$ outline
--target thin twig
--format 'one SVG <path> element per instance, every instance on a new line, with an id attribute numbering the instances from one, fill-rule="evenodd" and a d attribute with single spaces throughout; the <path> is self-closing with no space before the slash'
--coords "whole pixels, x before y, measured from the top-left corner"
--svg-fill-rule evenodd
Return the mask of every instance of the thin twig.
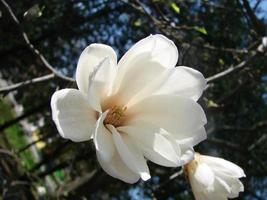
<path id="1" fill-rule="evenodd" d="M 179 176 L 180 176 L 184 173 L 184 169 L 182 167 L 180 170 L 169 176 L 169 178 L 165 181 L 159 185 L 154 189 L 154 192 L 156 192 L 156 191 L 170 183 L 171 181 Z"/>
<path id="2" fill-rule="evenodd" d="M 253 59 L 260 53 L 258 52 L 253 52 L 253 54 L 248 58 L 237 65 L 235 66 L 230 67 L 223 71 L 211 76 L 206 79 L 208 83 L 211 83 L 220 79 L 228 75 L 233 73 L 234 72 L 243 68 Z"/>
<path id="3" fill-rule="evenodd" d="M 251 151 L 257 146 L 265 140 L 266 140 L 267 136 L 267 134 L 262 134 L 264 135 L 260 135 L 262 136 L 255 141 L 257 142 L 255 142 L 248 147 L 248 150 Z"/>
<path id="4" fill-rule="evenodd" d="M 55 74 L 53 73 L 50 74 L 28 80 L 17 83 L 14 84 L 6 87 L 0 88 L 0 94 L 3 93 L 8 93 L 15 90 L 25 87 L 25 86 L 33 84 L 47 81 L 52 79 L 55 78 Z"/>
<path id="5" fill-rule="evenodd" d="M 19 149 L 16 153 L 18 153 L 18 154 L 26 150 L 37 143 L 41 141 L 47 140 L 48 139 L 52 137 L 53 136 L 55 136 L 54 133 L 50 133 L 50 134 L 44 136 L 34 141 Z"/>
<path id="6" fill-rule="evenodd" d="M 16 161 L 18 161 L 18 159 L 16 155 L 12 152 L 6 149 L 0 149 L 0 154 L 4 154 L 12 157 L 15 158 Z"/>
<path id="7" fill-rule="evenodd" d="M 249 52 L 250 51 L 246 49 L 242 49 L 226 48 L 221 47 L 223 48 L 221 48 L 206 44 L 206 45 L 201 46 L 204 47 L 206 49 L 214 51 L 218 51 L 231 53 L 240 54 L 248 54 Z"/>
<path id="8" fill-rule="evenodd" d="M 32 51 L 34 55 L 38 57 L 44 66 L 50 70 L 53 74 L 59 78 L 60 78 L 67 81 L 75 82 L 76 81 L 72 78 L 66 76 L 58 72 L 46 59 L 40 52 L 38 49 L 36 49 L 34 45 L 30 42 L 29 38 L 26 33 L 23 29 L 19 21 L 15 15 L 11 8 L 5 0 L 1 0 L 2 3 L 10 15 L 12 19 L 19 29 L 22 36 L 28 48 Z"/>
<path id="9" fill-rule="evenodd" d="M 63 153 L 67 152 L 66 151 L 66 148 L 72 143 L 68 140 L 66 141 L 65 141 L 57 146 L 53 152 L 44 156 L 42 160 L 38 163 L 33 166 L 29 171 L 31 172 L 35 172 L 37 170 L 43 165 L 44 165 L 53 161 L 54 162 L 52 159 L 56 158 Z"/>
<path id="10" fill-rule="evenodd" d="M 38 112 L 44 109 L 49 107 L 50 103 L 50 99 L 49 101 L 47 101 L 43 103 L 38 106 L 33 108 L 21 115 L 16 117 L 16 118 L 10 120 L 0 125 L 0 135 L 5 133 L 4 130 L 9 127 L 26 118 L 33 114 Z"/>

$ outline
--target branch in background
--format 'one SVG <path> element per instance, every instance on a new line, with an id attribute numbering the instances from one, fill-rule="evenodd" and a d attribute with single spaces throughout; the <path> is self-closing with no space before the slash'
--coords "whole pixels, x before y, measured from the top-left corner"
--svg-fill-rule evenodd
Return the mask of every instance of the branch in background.
<path id="1" fill-rule="evenodd" d="M 257 17 L 251 8 L 248 1 L 246 0 L 242 0 L 243 4 L 244 7 L 251 21 L 253 26 L 257 33 L 261 36 L 265 36 L 266 32 L 264 24 L 262 24 L 260 20 Z"/>
<path id="2" fill-rule="evenodd" d="M 168 177 L 168 179 L 152 190 L 155 192 L 161 188 L 166 186 L 167 185 L 173 180 L 179 176 L 181 176 L 183 174 L 184 170 L 182 167 L 181 169 Z"/>
<path id="3" fill-rule="evenodd" d="M 252 55 L 245 60 L 238 64 L 238 65 L 230 67 L 227 69 L 214 75 L 207 78 L 207 83 L 211 83 L 220 79 L 226 76 L 231 74 L 236 71 L 241 69 L 248 65 L 248 63 L 256 57 L 259 53 L 258 50 L 257 52 L 253 52 Z"/>
<path id="4" fill-rule="evenodd" d="M 241 49 L 225 48 L 221 48 L 213 46 L 207 44 L 202 46 L 203 47 L 206 49 L 214 51 L 219 51 L 231 53 L 238 54 L 248 54 L 249 52 L 249 50 L 245 49 Z"/>
<path id="5" fill-rule="evenodd" d="M 228 131 L 232 131 L 237 132 L 235 131 L 244 132 L 250 132 L 254 131 L 258 129 L 264 128 L 264 130 L 267 126 L 267 120 L 262 120 L 264 121 L 260 121 L 254 124 L 253 126 L 245 128 L 243 127 L 237 127 L 226 125 L 223 126 L 218 128 L 219 130 Z"/>
<path id="6" fill-rule="evenodd" d="M 31 85 L 37 83 L 44 82 L 55 78 L 55 74 L 53 73 L 46 75 L 40 77 L 34 78 L 33 79 L 20 82 L 6 87 L 0 88 L 0 94 L 4 93 L 5 94 L 10 92 L 24 87 L 28 85 Z"/>
<path id="7" fill-rule="evenodd" d="M 135 5 L 134 3 L 126 1 L 127 0 L 119 0 L 122 2 L 128 5 L 140 13 L 148 17 L 154 24 L 154 25 L 158 27 L 160 31 L 170 37 L 172 37 L 179 41 L 180 41 L 181 38 L 177 37 L 178 36 L 172 34 L 167 31 L 165 27 L 168 25 L 168 27 L 174 30 L 181 31 L 196 31 L 196 27 L 192 26 L 182 25 L 179 26 L 170 24 L 170 20 L 165 16 L 164 15 L 157 6 L 158 5 L 153 4 L 156 8 L 157 9 L 159 14 L 164 21 L 163 22 L 159 20 L 154 17 L 147 11 L 145 7 L 141 2 L 137 0 L 135 2 L 139 5 Z M 208 45 L 199 46 L 209 50 L 215 51 L 219 51 L 226 52 L 236 54 L 246 54 L 250 53 L 250 49 L 252 48 L 244 49 L 239 49 L 227 48 L 217 47 L 210 45 L 206 44 Z M 198 46 L 199 45 L 193 44 L 194 46 Z"/>
<path id="8" fill-rule="evenodd" d="M 37 174 L 37 175 L 39 178 L 43 178 L 48 175 L 50 175 L 56 171 L 64 169 L 68 167 L 69 166 L 69 162 L 60 162 L 59 164 L 55 165 L 52 167 L 51 167 L 44 171 Z"/>
<path id="9" fill-rule="evenodd" d="M 75 82 L 76 81 L 72 78 L 66 76 L 58 72 L 46 59 L 40 52 L 38 49 L 36 49 L 34 45 L 30 42 L 29 38 L 26 33 L 23 29 L 19 21 L 15 15 L 11 8 L 5 0 L 1 0 L 1 4 L 2 3 L 12 19 L 20 31 L 21 36 L 23 37 L 24 41 L 29 49 L 30 49 L 37 58 L 41 61 L 44 66 L 48 69 L 57 77 L 67 81 Z"/>
<path id="10" fill-rule="evenodd" d="M 254 6 L 252 10 L 254 11 L 252 12 L 256 12 L 256 11 L 258 7 L 262 2 L 264 0 L 257 0 L 257 1 Z"/>
<path id="11" fill-rule="evenodd" d="M 12 152 L 6 149 L 0 149 L 0 154 L 9 155 L 7 156 L 13 157 L 16 162 L 19 163 L 19 160 L 17 156 Z"/>
<path id="12" fill-rule="evenodd" d="M 50 133 L 50 134 L 44 136 L 40 138 L 39 139 L 32 142 L 21 148 L 17 151 L 18 154 L 26 150 L 37 143 L 41 141 L 44 141 L 52 137 L 53 135 L 54 137 L 54 133 Z"/>
<path id="13" fill-rule="evenodd" d="M 43 159 L 29 170 L 30 172 L 34 172 L 40 168 L 42 166 L 48 163 L 53 162 L 55 161 L 52 159 L 56 158 L 56 157 L 61 155 L 61 153 L 65 153 L 66 151 L 66 147 L 72 143 L 70 142 L 72 141 L 68 140 L 66 141 L 65 141 L 61 144 L 58 145 L 56 149 L 52 152 L 44 156 Z"/>
<path id="14" fill-rule="evenodd" d="M 239 152 L 242 156 L 246 155 L 250 155 L 256 163 L 260 166 L 264 173 L 267 173 L 267 168 L 262 160 L 255 155 L 255 153 L 248 150 L 250 149 L 246 148 L 248 149 L 241 147 L 243 146 L 237 145 L 235 144 L 230 142 L 215 138 L 209 138 L 207 141 L 213 144 L 214 144 L 226 147 L 227 148 L 229 148 L 235 151 L 235 152 Z"/>
<path id="15" fill-rule="evenodd" d="M 33 114 L 38 112 L 44 109 L 49 107 L 50 105 L 50 101 L 48 101 L 44 103 L 36 107 L 35 107 L 32 109 L 17 117 L 11 120 L 6 122 L 0 126 L 0 135 L 4 133 L 3 130 L 4 130 L 9 127 L 26 118 Z"/>
<path id="16" fill-rule="evenodd" d="M 209 138 L 206 140 L 210 143 L 217 145 L 224 146 L 231 149 L 236 151 L 240 151 L 241 149 L 242 148 L 238 145 L 231 142 L 215 138 Z"/>
<path id="17" fill-rule="evenodd" d="M 255 141 L 257 142 L 255 142 L 248 147 L 248 150 L 251 151 L 257 146 L 263 142 L 265 139 L 266 141 L 267 135 L 267 134 L 262 134 L 264 135 L 260 135 L 262 136 Z"/>
<path id="18" fill-rule="evenodd" d="M 151 194 L 153 198 L 153 200 L 164 199 L 166 199 L 165 195 L 162 195 L 161 193 L 163 190 L 165 188 L 173 181 L 180 176 L 182 176 L 184 174 L 184 170 L 183 167 L 178 171 L 176 172 L 171 175 L 164 181 L 157 186 L 155 187 L 150 187 L 151 193 L 153 194 Z M 179 187 L 179 191 L 178 189 L 177 192 L 182 192 L 186 189 L 182 187 Z"/>

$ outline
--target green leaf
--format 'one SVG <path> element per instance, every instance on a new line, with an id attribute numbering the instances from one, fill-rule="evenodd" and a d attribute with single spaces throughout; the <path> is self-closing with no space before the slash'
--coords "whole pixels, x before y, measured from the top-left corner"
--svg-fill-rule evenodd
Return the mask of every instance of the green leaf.
<path id="1" fill-rule="evenodd" d="M 24 13 L 24 15 L 23 15 L 26 20 L 32 20 L 36 18 L 41 17 L 43 13 L 43 11 L 45 8 L 45 6 L 41 7 L 40 8 L 39 4 L 36 4 L 33 6 Z"/>
<path id="2" fill-rule="evenodd" d="M 139 27 L 141 26 L 141 20 L 139 19 L 134 22 L 134 26 Z"/>
<path id="3" fill-rule="evenodd" d="M 205 35 L 207 35 L 208 34 L 206 29 L 203 27 L 195 27 L 195 30 Z"/>
<path id="4" fill-rule="evenodd" d="M 176 12 L 178 15 L 180 12 L 180 8 L 176 3 L 172 2 L 170 5 L 174 12 Z"/>
<path id="5" fill-rule="evenodd" d="M 220 106 L 219 105 L 213 101 L 212 100 L 208 100 L 207 106 L 210 107 L 216 108 Z"/>
<path id="6" fill-rule="evenodd" d="M 220 58 L 219 60 L 218 60 L 220 65 L 224 65 L 225 64 L 224 60 Z"/>

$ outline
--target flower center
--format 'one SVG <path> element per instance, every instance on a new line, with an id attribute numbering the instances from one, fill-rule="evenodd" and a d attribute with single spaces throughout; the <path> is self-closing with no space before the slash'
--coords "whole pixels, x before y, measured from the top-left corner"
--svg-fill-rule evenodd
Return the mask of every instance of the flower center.
<path id="1" fill-rule="evenodd" d="M 117 106 L 113 106 L 108 113 L 104 121 L 104 124 L 110 124 L 114 126 L 115 127 L 116 127 L 120 126 L 123 122 L 125 118 L 125 112 L 127 108 L 128 107 Z"/>

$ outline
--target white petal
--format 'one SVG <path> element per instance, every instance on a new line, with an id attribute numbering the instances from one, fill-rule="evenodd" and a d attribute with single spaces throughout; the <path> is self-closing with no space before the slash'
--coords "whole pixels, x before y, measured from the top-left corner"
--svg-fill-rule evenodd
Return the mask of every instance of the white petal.
<path id="1" fill-rule="evenodd" d="M 124 162 L 130 169 L 139 174 L 140 174 L 141 178 L 146 181 L 146 180 L 150 179 L 150 175 L 148 167 L 146 161 L 143 156 L 141 152 L 134 143 L 135 142 L 131 141 L 129 136 L 124 133 L 118 133 L 116 129 L 112 126 L 110 126 L 115 144 L 118 152 Z"/>
<path id="2" fill-rule="evenodd" d="M 189 146 L 185 145 L 180 145 L 181 153 L 180 161 L 181 165 L 184 165 L 188 163 L 194 159 L 194 153 L 195 153 L 193 148 Z"/>
<path id="3" fill-rule="evenodd" d="M 173 94 L 181 96 L 190 98 L 194 100 L 198 100 L 206 86 L 206 80 L 202 74 L 196 70 L 187 67 L 181 66 L 180 66 L 173 69 L 169 69 L 169 76 L 165 77 L 161 77 L 163 78 L 161 80 L 157 80 L 159 85 L 156 89 L 154 93 L 155 94 Z"/>
<path id="4" fill-rule="evenodd" d="M 198 180 L 195 179 L 193 174 L 189 173 L 189 177 L 190 183 L 195 199 L 196 200 L 209 200 L 208 196 L 205 190 L 201 184 L 199 184 Z"/>
<path id="5" fill-rule="evenodd" d="M 233 163 L 228 161 L 221 158 L 216 157 L 208 156 L 201 155 L 201 159 L 211 167 L 215 172 L 220 171 L 218 172 L 222 172 L 230 176 L 232 176 L 238 178 L 245 177 L 245 175 L 243 169 L 238 166 L 237 165 Z"/>
<path id="6" fill-rule="evenodd" d="M 108 111 L 100 115 L 100 117 L 97 122 L 95 131 L 94 136 L 93 138 L 96 149 L 97 152 L 98 150 L 98 153 L 104 161 L 105 162 L 106 162 L 110 161 L 113 156 L 115 152 L 115 148 L 111 132 L 104 126 L 103 122 L 108 112 Z"/>
<path id="7" fill-rule="evenodd" d="M 179 140 L 181 139 L 176 140 L 178 144 L 185 145 L 189 147 L 192 147 L 198 144 L 202 141 L 206 139 L 207 137 L 206 131 L 204 127 L 202 126 L 197 129 L 193 130 L 189 135 L 191 135 L 191 137 L 185 139 Z"/>
<path id="8" fill-rule="evenodd" d="M 152 61 L 148 59 L 146 59 L 147 55 L 145 53 L 144 55 L 140 56 L 131 62 L 128 66 L 127 71 L 123 71 L 122 68 L 118 68 L 118 73 L 114 84 L 115 88 L 113 89 L 120 100 L 120 104 L 125 105 L 129 105 L 130 104 L 130 100 L 133 101 L 139 93 L 165 71 L 166 69 L 157 63 Z"/>
<path id="9" fill-rule="evenodd" d="M 151 81 L 149 81 L 149 84 L 143 84 L 141 90 L 134 97 L 130 104 L 133 104 L 143 99 L 148 96 L 155 95 L 177 95 L 179 96 L 194 99 L 192 100 L 197 101 L 202 94 L 203 91 L 206 86 L 206 80 L 201 73 L 191 68 L 181 66 L 171 69 L 166 69 L 163 71 Z"/>
<path id="10" fill-rule="evenodd" d="M 228 194 L 231 193 L 231 189 L 229 185 L 221 178 L 217 176 L 214 178 L 216 178 L 215 183 L 216 181 L 215 186 L 217 191 L 221 191 L 219 192 L 225 194 L 226 198 Z"/>
<path id="11" fill-rule="evenodd" d="M 244 191 L 244 187 L 242 183 L 238 178 L 230 176 L 226 174 L 220 173 L 216 173 L 217 179 L 220 180 L 222 181 L 220 182 L 225 182 L 225 186 L 227 184 L 229 188 L 227 189 L 230 190 L 228 194 L 227 195 L 228 198 L 235 198 L 239 196 L 239 193 Z"/>
<path id="12" fill-rule="evenodd" d="M 202 192 L 200 191 L 196 192 L 194 192 L 195 200 L 215 200 L 213 199 L 209 199 L 209 197 Z"/>
<path id="13" fill-rule="evenodd" d="M 127 70 L 128 65 L 139 56 L 141 56 L 145 54 L 147 54 L 147 59 L 152 60 L 150 61 L 156 62 L 167 68 L 173 68 L 176 64 L 178 60 L 178 52 L 177 48 L 173 42 L 164 36 L 159 34 L 157 35 L 151 35 L 143 39 L 138 42 L 131 48 L 126 53 L 121 59 L 119 62 L 119 67 L 124 68 L 121 70 Z"/>
<path id="14" fill-rule="evenodd" d="M 214 180 L 213 184 L 214 188 L 209 188 L 209 189 L 202 186 L 204 185 L 200 184 L 199 185 L 199 181 L 191 177 L 190 179 L 190 183 L 196 200 L 227 200 L 227 193 L 225 190 L 216 179 Z"/>
<path id="15" fill-rule="evenodd" d="M 108 57 L 101 61 L 100 63 L 91 74 L 89 78 L 88 99 L 91 106 L 96 110 L 101 113 L 102 112 L 101 105 L 104 99 L 111 95 L 113 82 L 117 72 L 117 67 L 112 64 L 112 63 Z"/>
<path id="16" fill-rule="evenodd" d="M 212 191 L 205 194 L 206 198 L 203 200 L 228 200 L 226 195 L 223 193 L 224 194 L 220 193 L 223 192 L 219 190 L 217 191 Z"/>
<path id="17" fill-rule="evenodd" d="M 168 95 L 156 95 L 147 98 L 134 105 L 127 110 L 129 118 L 126 123 L 131 126 L 135 126 L 139 127 L 145 124 L 152 124 L 156 127 L 162 128 L 174 136 L 178 140 L 194 137 L 201 132 L 195 132 L 206 123 L 206 119 L 205 114 L 201 107 L 194 101 L 190 99 L 186 98 L 182 98 L 178 96 Z"/>
<path id="18" fill-rule="evenodd" d="M 85 48 L 80 57 L 78 62 L 76 74 L 76 79 L 78 87 L 82 92 L 87 93 L 88 91 L 88 86 L 89 76 L 100 63 L 102 61 L 107 57 L 109 58 L 112 65 L 116 66 L 117 61 L 117 57 L 115 51 L 109 46 L 102 44 L 92 44 Z"/>
<path id="19" fill-rule="evenodd" d="M 207 164 L 203 163 L 198 163 L 198 166 L 197 166 L 195 171 L 193 175 L 194 178 L 200 186 L 202 186 L 203 190 L 205 187 L 205 189 L 212 190 L 214 186 L 213 184 L 214 184 L 215 177 L 213 172 L 209 166 Z"/>
<path id="20" fill-rule="evenodd" d="M 64 89 L 55 92 L 52 97 L 51 101 L 52 115 L 54 121 L 61 136 L 65 138 L 70 139 L 73 141 L 77 142 L 89 140 L 93 132 L 96 123 L 95 112 L 90 106 L 86 99 L 85 95 L 78 90 L 74 89 Z"/>
<path id="21" fill-rule="evenodd" d="M 118 64 L 119 69 L 114 90 L 121 99 L 121 104 L 126 104 L 135 96 L 141 91 L 155 80 L 168 68 L 174 68 L 178 58 L 178 52 L 176 47 L 172 41 L 161 35 L 152 35 L 136 43 L 121 59 Z"/>
<path id="22" fill-rule="evenodd" d="M 174 167 L 179 166 L 180 161 L 175 148 L 173 145 L 173 143 L 166 138 L 158 132 L 155 132 L 155 128 L 152 128 L 148 126 L 142 126 L 142 128 L 136 127 L 125 126 L 123 127 L 118 127 L 119 132 L 120 131 L 128 134 L 139 143 L 140 148 L 145 156 L 146 158 L 155 163 L 160 165 L 170 167 Z"/>
<path id="23" fill-rule="evenodd" d="M 112 159 L 108 162 L 104 161 L 102 157 L 97 152 L 97 157 L 99 162 L 101 166 L 104 170 L 107 173 L 111 176 L 113 177 L 121 180 L 128 183 L 134 183 L 138 181 L 140 177 L 140 175 L 136 173 L 135 173 L 126 166 L 119 156 L 117 150 L 113 155 Z"/>

